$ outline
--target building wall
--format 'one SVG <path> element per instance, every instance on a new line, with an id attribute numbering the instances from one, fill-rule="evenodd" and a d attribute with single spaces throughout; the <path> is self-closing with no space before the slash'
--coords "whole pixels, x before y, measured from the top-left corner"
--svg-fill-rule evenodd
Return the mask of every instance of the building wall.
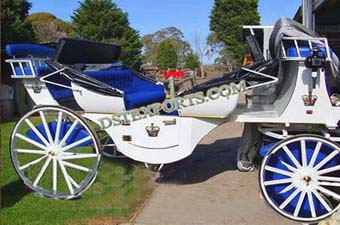
<path id="1" fill-rule="evenodd" d="M 326 0 L 319 8 L 314 11 L 315 19 L 315 29 L 318 33 L 327 37 L 329 41 L 329 44 L 334 51 L 335 51 L 338 56 L 340 56 L 340 1 L 338 0 Z"/>

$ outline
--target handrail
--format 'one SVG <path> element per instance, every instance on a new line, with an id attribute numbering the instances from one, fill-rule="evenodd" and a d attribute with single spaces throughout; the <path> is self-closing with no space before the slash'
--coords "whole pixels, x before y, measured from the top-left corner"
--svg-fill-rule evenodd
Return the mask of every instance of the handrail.
<path id="1" fill-rule="evenodd" d="M 313 47 L 313 44 L 320 44 L 324 46 L 326 53 L 326 58 L 329 60 L 331 60 L 331 56 L 327 38 L 319 37 L 282 37 L 281 42 L 281 44 L 282 58 L 288 60 L 288 59 L 295 60 L 304 60 L 306 57 L 301 56 L 300 48 L 301 44 L 302 41 L 307 42 L 308 42 L 308 46 L 311 51 Z M 296 50 L 297 56 L 288 56 L 285 47 L 285 41 L 293 41 L 294 46 Z M 299 45 L 300 43 L 300 47 Z"/>
<path id="2" fill-rule="evenodd" d="M 37 75 L 34 69 L 35 66 L 41 66 L 42 64 L 46 59 L 46 58 L 18 58 L 14 59 L 9 59 L 5 60 L 5 62 L 10 64 L 12 71 L 13 74 L 12 75 L 13 78 L 33 78 L 37 77 Z M 31 74 L 26 74 L 24 67 L 27 66 L 30 68 L 31 72 Z M 22 74 L 17 74 L 17 72 L 15 68 L 16 65 L 19 66 L 21 73 Z"/>

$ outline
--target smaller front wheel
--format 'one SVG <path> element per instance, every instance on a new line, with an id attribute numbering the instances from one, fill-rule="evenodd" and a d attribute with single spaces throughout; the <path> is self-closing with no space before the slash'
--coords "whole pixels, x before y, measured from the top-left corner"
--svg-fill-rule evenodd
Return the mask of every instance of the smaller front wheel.
<path id="1" fill-rule="evenodd" d="M 330 216 L 339 209 L 340 195 L 340 147 L 335 143 L 329 140 L 319 136 L 309 135 L 298 135 L 279 142 L 267 153 L 262 162 L 260 169 L 260 185 L 261 191 L 267 203 L 278 213 L 290 219 L 301 222 L 313 223 L 324 219 Z"/>
<path id="2" fill-rule="evenodd" d="M 52 106 L 42 106 L 34 109 L 19 120 L 12 131 L 10 147 L 10 153 L 12 161 L 16 171 L 25 184 L 31 189 L 41 195 L 53 198 L 64 199 L 71 199 L 80 196 L 93 182 L 96 176 L 101 156 L 100 151 L 100 145 L 97 137 L 95 133 L 85 120 L 79 115 L 64 107 Z"/>

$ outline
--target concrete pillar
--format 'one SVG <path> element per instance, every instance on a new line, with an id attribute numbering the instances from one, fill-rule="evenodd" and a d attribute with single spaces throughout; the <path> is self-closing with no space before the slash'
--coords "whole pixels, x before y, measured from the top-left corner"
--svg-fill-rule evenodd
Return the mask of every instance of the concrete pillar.
<path id="1" fill-rule="evenodd" d="M 313 0 L 302 0 L 302 11 L 303 25 L 307 27 L 308 29 L 312 29 L 312 31 L 314 27 L 313 14 Z"/>

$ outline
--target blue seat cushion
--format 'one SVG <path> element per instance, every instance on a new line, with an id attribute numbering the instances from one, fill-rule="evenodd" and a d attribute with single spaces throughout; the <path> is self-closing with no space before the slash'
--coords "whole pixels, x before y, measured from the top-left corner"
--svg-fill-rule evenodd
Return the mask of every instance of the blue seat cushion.
<path id="1" fill-rule="evenodd" d="M 55 84 L 46 83 L 46 85 L 52 96 L 56 101 L 61 101 L 70 99 L 74 99 L 73 95 L 73 91 L 71 89 L 58 86 L 54 85 Z M 66 78 L 63 76 L 55 75 L 57 76 L 51 76 L 47 78 L 47 80 L 52 82 L 60 84 L 66 86 L 70 87 L 71 86 L 71 82 Z"/>
<path id="2" fill-rule="evenodd" d="M 84 73 L 89 76 L 107 84 L 124 92 L 124 100 L 125 108 L 128 110 L 147 105 L 153 103 L 158 102 L 162 102 L 165 98 L 164 85 L 158 85 L 154 82 L 145 80 L 133 74 L 133 72 L 127 69 L 117 70 L 109 70 L 89 71 L 85 71 Z"/>
<path id="3" fill-rule="evenodd" d="M 38 67 L 33 67 L 35 74 L 36 75 L 38 76 L 45 75 L 52 72 L 49 68 L 48 66 L 40 66 Z M 25 75 L 33 75 L 30 66 L 23 66 L 24 71 Z M 17 75 L 23 75 L 22 71 L 20 67 L 21 66 L 15 66 L 15 71 Z"/>
<path id="4" fill-rule="evenodd" d="M 311 48 L 310 50 L 309 46 L 300 46 L 299 48 L 299 52 L 301 57 L 307 57 L 311 56 Z M 290 57 L 298 57 L 298 53 L 296 47 L 294 46 L 290 46 L 292 47 L 287 48 L 287 56 Z M 319 46 L 320 51 L 319 52 L 319 57 L 325 57 L 327 56 L 327 52 L 325 47 L 321 46 Z M 333 52 L 331 48 L 330 51 L 330 57 L 332 57 Z"/>
<path id="5" fill-rule="evenodd" d="M 14 57 L 33 55 L 37 55 L 47 57 L 53 57 L 55 52 L 55 49 L 47 47 L 42 45 L 32 44 L 9 44 L 11 45 L 6 45 L 6 53 L 10 56 L 16 56 Z"/>
<path id="6" fill-rule="evenodd" d="M 148 90 L 133 92 L 128 93 L 124 93 L 124 101 L 126 109 L 128 110 L 136 108 L 157 102 L 162 102 L 165 98 L 165 94 L 162 86 L 162 89 L 155 88 L 154 90 Z"/>
<path id="7" fill-rule="evenodd" d="M 99 70 L 97 71 L 85 71 L 84 73 L 89 76 L 100 81 L 120 90 L 124 90 L 130 87 L 132 82 L 133 82 L 133 75 L 131 71 L 127 70 Z"/>

